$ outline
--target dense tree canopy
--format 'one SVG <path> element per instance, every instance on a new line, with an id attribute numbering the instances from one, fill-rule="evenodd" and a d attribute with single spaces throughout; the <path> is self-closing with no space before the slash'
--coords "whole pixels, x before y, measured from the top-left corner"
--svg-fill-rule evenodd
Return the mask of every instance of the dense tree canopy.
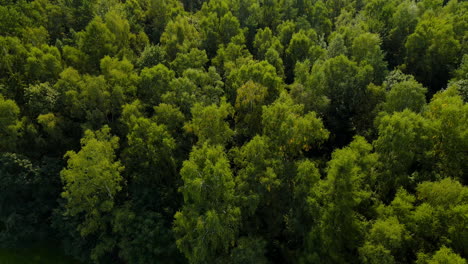
<path id="1" fill-rule="evenodd" d="M 0 264 L 3 250 L 25 249 L 38 244 L 50 244 L 83 263 L 123 264 L 146 263 L 416 263 L 468 263 L 468 2 L 460 0 L 36 0 L 0 0 Z"/>

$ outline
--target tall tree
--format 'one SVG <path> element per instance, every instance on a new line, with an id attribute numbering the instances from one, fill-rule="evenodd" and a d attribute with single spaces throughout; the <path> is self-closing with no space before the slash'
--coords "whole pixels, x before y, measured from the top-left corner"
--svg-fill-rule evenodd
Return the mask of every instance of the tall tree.
<path id="1" fill-rule="evenodd" d="M 96 71 L 99 67 L 100 60 L 106 55 L 112 56 L 116 54 L 117 50 L 116 42 L 116 38 L 115 34 L 111 31 L 109 29 L 100 17 L 96 17 L 86 26 L 86 30 L 78 33 L 78 45 L 79 49 L 87 55 L 87 70 L 93 72 L 91 71 Z"/>
<path id="2" fill-rule="evenodd" d="M 13 100 L 4 99 L 0 93 L 0 149 L 3 151 L 15 151 L 16 141 L 19 134 L 19 130 L 21 126 L 21 123 L 19 119 L 20 109 Z"/>
<path id="3" fill-rule="evenodd" d="M 427 90 L 421 84 L 416 81 L 412 79 L 412 80 L 400 82 L 395 84 L 391 86 L 391 89 L 388 93 L 386 97 L 386 101 L 383 107 L 385 111 L 389 112 L 389 113 L 401 111 L 408 109 L 412 111 L 417 113 L 422 111 L 426 103 L 426 99 L 425 94 Z"/>
<path id="4" fill-rule="evenodd" d="M 197 29 L 194 24 L 194 20 L 189 17 L 185 16 L 179 16 L 174 19 L 168 22 L 163 34 L 161 36 L 161 45 L 164 49 L 167 56 L 168 61 L 173 61 L 176 57 L 178 52 L 184 53 L 188 52 L 190 49 L 199 47 L 201 43 L 200 33 Z"/>
<path id="5" fill-rule="evenodd" d="M 235 202 L 236 198 L 234 191 L 234 180 L 227 157 L 222 147 L 218 145 L 212 146 L 206 143 L 198 147 L 194 147 L 189 160 L 185 161 L 180 173 L 184 184 L 180 189 L 184 198 L 184 204 L 181 210 L 175 214 L 174 231 L 177 238 L 176 242 L 178 247 L 191 263 L 200 263 L 215 262 L 220 258 L 229 254 L 229 249 L 236 241 L 241 213 Z"/>
<path id="6" fill-rule="evenodd" d="M 372 193 L 371 187 L 375 181 L 375 171 L 372 169 L 375 165 L 377 161 L 375 154 L 371 154 L 372 146 L 361 137 L 356 137 L 352 143 L 347 147 L 334 151 L 332 158 L 328 164 L 327 177 L 323 185 L 323 205 L 320 219 L 317 224 L 313 227 L 309 235 L 309 242 L 304 261 L 309 262 L 315 261 L 329 263 L 352 261 L 358 263 L 352 256 L 356 255 L 358 248 L 362 243 L 364 227 L 364 215 L 370 213 L 363 210 L 358 209 L 365 208 L 370 205 Z"/>
<path id="7" fill-rule="evenodd" d="M 124 184 L 121 174 L 124 168 L 116 158 L 115 151 L 118 147 L 118 138 L 110 134 L 110 128 L 105 125 L 102 129 L 95 132 L 87 130 L 81 141 L 82 147 L 79 152 L 71 151 L 67 152 L 65 157 L 68 158 L 67 167 L 62 170 L 60 174 L 64 184 L 62 196 L 66 201 L 65 209 L 65 215 L 72 217 L 79 217 L 80 221 L 76 228 L 82 237 L 98 234 L 105 237 L 98 241 L 91 255 L 94 260 L 98 263 L 100 257 L 106 252 L 112 249 L 112 238 L 105 236 L 109 229 L 113 211 L 116 206 L 116 197 Z"/>
<path id="8" fill-rule="evenodd" d="M 202 145 L 207 142 L 213 145 L 224 145 L 230 141 L 234 133 L 230 128 L 228 123 L 224 120 L 233 114 L 233 107 L 224 100 L 218 106 L 214 104 L 206 107 L 201 104 L 195 104 L 191 111 L 192 113 L 192 120 L 185 125 L 185 129 L 190 132 L 193 132 L 198 138 L 198 143 Z"/>
<path id="9" fill-rule="evenodd" d="M 338 145 L 347 143 L 351 139 L 350 135 L 356 130 L 356 123 L 355 119 L 367 111 L 362 102 L 366 101 L 369 97 L 369 92 L 366 87 L 372 81 L 372 68 L 368 65 L 361 67 L 344 56 L 342 55 L 329 59 L 322 64 L 312 68 L 310 87 L 323 87 L 323 93 L 330 101 L 327 113 L 326 122 L 330 128 L 331 132 L 335 134 Z"/>
<path id="10" fill-rule="evenodd" d="M 459 41 L 455 38 L 455 34 L 453 30 L 453 26 L 449 21 L 447 17 L 437 16 L 433 12 L 428 12 L 423 17 L 418 24 L 413 34 L 408 37 L 405 46 L 407 51 L 407 55 L 405 61 L 407 67 L 407 71 L 415 75 L 416 79 L 425 85 L 431 88 L 431 92 L 433 93 L 444 87 L 447 81 L 450 77 L 450 73 L 455 69 L 459 62 L 461 57 L 461 47 Z"/>

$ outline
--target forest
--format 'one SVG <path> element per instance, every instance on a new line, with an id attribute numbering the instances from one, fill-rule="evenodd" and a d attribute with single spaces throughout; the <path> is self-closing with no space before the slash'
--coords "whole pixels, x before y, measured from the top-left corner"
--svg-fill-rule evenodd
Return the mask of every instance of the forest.
<path id="1" fill-rule="evenodd" d="M 0 0 L 0 264 L 4 253 L 52 244 L 50 252 L 62 252 L 71 259 L 62 263 L 122 264 L 175 263 L 212 264 L 320 263 L 379 264 L 468 264 L 468 1 L 455 0 Z"/>

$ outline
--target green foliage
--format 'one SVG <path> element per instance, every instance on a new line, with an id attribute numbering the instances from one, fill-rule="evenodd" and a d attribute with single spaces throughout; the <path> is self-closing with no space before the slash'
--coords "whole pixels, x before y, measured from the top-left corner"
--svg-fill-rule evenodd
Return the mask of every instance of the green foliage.
<path id="1" fill-rule="evenodd" d="M 60 74 L 61 77 L 53 87 L 58 90 L 61 99 L 58 107 L 61 107 L 61 112 L 68 117 L 79 120 L 83 127 L 96 129 L 108 122 L 115 119 L 121 110 L 121 106 L 130 98 L 134 96 L 136 92 L 136 86 L 139 77 L 132 73 L 133 65 L 126 61 L 119 61 L 106 57 L 101 61 L 102 71 L 104 75 L 95 76 L 87 75 L 80 75 L 74 68 L 68 68 Z"/>
<path id="2" fill-rule="evenodd" d="M 188 116 L 190 113 L 190 109 L 197 103 L 206 104 L 206 105 L 218 103 L 221 101 L 221 97 L 225 94 L 223 88 L 224 84 L 221 80 L 221 78 L 212 66 L 207 71 L 196 69 L 187 69 L 181 77 L 172 80 L 169 84 L 170 90 L 163 94 L 162 99 L 162 103 L 171 104 L 179 108 L 184 115 Z"/>
<path id="3" fill-rule="evenodd" d="M 137 74 L 133 72 L 133 64 L 129 60 L 125 59 L 120 60 L 106 56 L 100 62 L 100 66 L 101 72 L 107 82 L 112 88 L 112 103 L 114 108 L 120 108 L 121 105 L 126 98 L 132 98 L 135 96 L 137 88 L 136 87 L 139 80 Z"/>
<path id="4" fill-rule="evenodd" d="M 413 34 L 408 37 L 405 45 L 407 52 L 406 63 L 407 71 L 413 73 L 418 80 L 430 87 L 435 91 L 443 87 L 444 83 L 448 80 L 449 73 L 454 70 L 459 61 L 461 56 L 460 51 L 460 43 L 455 37 L 452 24 L 449 23 L 445 17 L 439 17 L 428 12 L 418 24 Z"/>
<path id="5" fill-rule="evenodd" d="M 340 55 L 345 55 L 348 53 L 347 48 L 344 41 L 343 35 L 335 32 L 330 36 L 329 45 L 327 50 L 327 54 L 328 58 L 332 58 L 336 57 Z"/>
<path id="6" fill-rule="evenodd" d="M 19 133 L 19 129 L 21 125 L 21 121 L 19 119 L 20 109 L 13 100 L 5 100 L 0 94 L 0 132 L 1 130 L 0 139 L 0 149 L 3 151 L 14 150 L 17 137 Z"/>
<path id="7" fill-rule="evenodd" d="M 315 1 L 314 6 L 310 5 L 310 11 L 306 12 L 307 18 L 311 25 L 314 30 L 316 30 L 318 34 L 323 35 L 327 35 L 331 32 L 332 26 L 332 21 L 330 18 L 330 12 L 336 8 L 331 8 L 327 7 L 326 2 L 319 0 L 320 1 Z"/>
<path id="8" fill-rule="evenodd" d="M 0 247 L 27 249 L 36 244 L 57 245 L 84 263 L 416 263 L 465 263 L 468 256 L 467 206 L 468 162 L 468 67 L 468 2 L 457 0 L 193 0 L 0 0 Z M 25 260 L 25 262 L 55 262 L 54 258 Z"/>
<path id="9" fill-rule="evenodd" d="M 391 113 L 394 112 L 400 112 L 406 109 L 408 109 L 416 113 L 421 112 L 426 103 L 426 96 L 425 98 L 426 89 L 420 84 L 414 80 L 407 81 L 403 81 L 393 85 L 387 95 L 386 101 L 383 107 L 384 111 Z"/>
<path id="10" fill-rule="evenodd" d="M 165 224 L 164 218 L 158 213 L 151 211 L 145 211 L 141 213 L 137 213 L 133 212 L 127 208 L 123 208 L 118 210 L 115 217 L 113 230 L 123 238 L 118 242 L 119 250 L 119 256 L 125 261 L 132 263 L 146 263 L 154 261 L 156 259 L 169 263 L 179 263 L 183 261 L 177 250 L 172 232 Z"/>
<path id="11" fill-rule="evenodd" d="M 226 6 L 222 7 L 217 7 L 208 5 L 204 5 L 200 13 L 201 17 L 200 25 L 202 29 L 203 35 L 203 41 L 202 46 L 206 49 L 208 54 L 212 58 L 215 54 L 217 49 L 220 44 L 226 44 L 230 43 L 231 39 L 235 36 L 239 34 L 241 30 L 239 20 L 230 12 L 226 10 L 228 10 Z M 209 4 L 216 1 L 210 1 Z M 215 4 L 221 4 L 221 1 Z"/>
<path id="12" fill-rule="evenodd" d="M 397 112 L 391 115 L 386 115 L 379 120 L 378 129 L 378 137 L 374 142 L 375 147 L 384 168 L 382 176 L 381 187 L 383 192 L 391 190 L 396 190 L 399 186 L 409 187 L 411 179 L 410 176 L 413 176 L 415 166 L 424 168 L 424 164 L 428 161 L 428 152 L 430 149 L 432 136 L 434 132 L 432 127 L 428 120 L 419 115 L 408 110 L 401 112 Z M 424 178 L 429 176 L 420 175 Z"/>
<path id="13" fill-rule="evenodd" d="M 274 160 L 269 149 L 270 143 L 266 137 L 256 136 L 239 149 L 235 161 L 240 168 L 236 179 L 237 189 L 240 194 L 241 203 L 243 207 L 245 215 L 253 215 L 261 203 L 262 205 L 272 191 L 278 188 L 281 183 L 273 168 L 274 164 Z"/>
<path id="14" fill-rule="evenodd" d="M 44 44 L 40 48 L 32 47 L 26 60 L 25 70 L 28 77 L 32 80 L 37 80 L 42 82 L 57 78 L 59 74 L 62 70 L 61 62 L 61 58 L 59 50 L 55 47 L 51 47 Z"/>
<path id="15" fill-rule="evenodd" d="M 245 237 L 241 237 L 238 241 L 237 247 L 233 249 L 229 258 L 229 262 L 238 264 L 245 263 L 257 263 L 262 264 L 267 263 L 267 259 L 265 257 L 265 249 L 266 243 L 261 239 L 257 238 Z"/>
<path id="16" fill-rule="evenodd" d="M 372 146 L 360 137 L 356 137 L 354 141 L 347 147 L 336 151 L 332 154 L 332 158 L 328 165 L 327 173 L 327 177 L 323 185 L 324 190 L 323 197 L 324 204 L 318 223 L 313 227 L 309 237 L 309 247 L 306 253 L 306 257 L 307 261 L 317 261 L 322 260 L 326 262 L 340 262 L 344 261 L 354 254 L 357 246 L 361 244 L 364 224 L 362 212 L 357 209 L 364 204 L 368 204 L 372 194 L 370 188 L 375 180 L 375 176 L 372 169 L 376 164 L 377 160 L 375 154 L 370 153 Z"/>
<path id="17" fill-rule="evenodd" d="M 160 184 L 163 183 L 170 186 L 171 178 L 171 174 L 174 174 L 174 163 L 171 153 L 175 147 L 174 139 L 170 136 L 164 125 L 158 125 L 149 119 L 142 117 L 136 117 L 127 123 L 129 130 L 127 137 L 127 147 L 124 152 L 126 168 L 132 173 L 137 173 L 132 177 L 149 177 L 151 180 L 136 179 L 148 183 L 154 180 Z M 153 171 L 154 167 L 159 167 L 160 173 Z"/>
<path id="18" fill-rule="evenodd" d="M 271 30 L 271 29 L 267 27 L 267 28 L 263 29 L 259 29 L 255 37 L 253 44 L 256 50 L 256 54 L 259 59 L 264 59 L 267 52 L 270 48 L 274 49 L 278 52 L 282 53 L 283 49 L 283 45 L 280 43 L 278 39 Z"/>
<path id="19" fill-rule="evenodd" d="M 194 48 L 198 48 L 200 45 L 200 33 L 190 21 L 188 17 L 184 16 L 179 16 L 173 20 L 169 21 L 161 37 L 161 44 L 164 49 L 167 56 L 168 61 L 173 61 L 176 57 L 178 53 L 187 53 L 190 49 Z"/>
<path id="20" fill-rule="evenodd" d="M 96 17 L 86 26 L 86 30 L 82 32 L 78 33 L 78 47 L 83 53 L 87 55 L 86 58 L 89 60 L 88 65 L 90 71 L 95 70 L 99 67 L 99 63 L 102 58 L 106 55 L 112 56 L 116 54 L 117 50 L 116 41 L 116 37 L 110 29 L 105 24 L 100 17 Z"/>
<path id="21" fill-rule="evenodd" d="M 397 65 L 402 63 L 406 52 L 405 44 L 408 36 L 412 34 L 418 23 L 418 15 L 419 11 L 418 7 L 416 3 L 411 1 L 402 1 L 396 8 L 393 15 L 390 19 L 390 24 L 391 28 L 388 34 L 388 38 L 384 40 L 384 44 L 388 49 L 389 65 Z"/>
<path id="22" fill-rule="evenodd" d="M 228 99 L 234 101 L 236 97 L 236 93 L 237 89 L 249 81 L 252 81 L 261 85 L 262 85 L 268 89 L 268 101 L 269 103 L 275 99 L 279 95 L 283 88 L 283 82 L 281 78 L 276 74 L 276 69 L 266 61 L 257 62 L 255 61 L 249 61 L 247 64 L 243 65 L 239 68 L 232 71 L 227 78 L 227 84 L 230 90 L 227 91 Z"/>
<path id="23" fill-rule="evenodd" d="M 169 84 L 175 77 L 175 73 L 162 64 L 159 64 L 155 66 L 150 68 L 145 68 L 141 71 L 140 76 L 140 82 L 138 90 L 138 97 L 141 98 L 147 103 L 151 105 L 157 105 L 161 101 L 161 97 L 165 92 L 169 90 Z"/>
<path id="24" fill-rule="evenodd" d="M 191 263 L 199 263 L 212 262 L 228 253 L 229 248 L 237 236 L 241 211 L 235 204 L 234 181 L 229 162 L 221 146 L 212 146 L 205 143 L 199 147 L 194 147 L 189 160 L 185 161 L 180 173 L 184 184 L 180 189 L 184 198 L 184 206 L 175 216 L 174 229 L 177 239 L 176 243 L 178 247 Z"/>
<path id="25" fill-rule="evenodd" d="M 302 61 L 308 58 L 310 49 L 313 44 L 314 38 L 316 38 L 316 33 L 312 30 L 308 35 L 305 31 L 300 31 L 300 32 L 293 34 L 287 49 L 286 52 L 290 58 L 291 63 L 289 69 L 298 61 Z"/>
<path id="26" fill-rule="evenodd" d="M 262 105 L 264 105 L 268 93 L 267 88 L 259 84 L 249 81 L 242 86 L 237 90 L 237 94 L 235 106 L 236 114 L 235 120 L 236 122 L 236 129 L 237 133 L 247 136 L 251 136 L 260 133 L 262 128 L 261 127 Z"/>
<path id="27" fill-rule="evenodd" d="M 454 253 L 451 249 L 446 247 L 442 247 L 441 249 L 436 252 L 435 253 L 432 257 L 430 257 L 424 254 L 419 254 L 418 257 L 417 264 L 424 263 L 432 264 L 449 263 L 460 264 L 464 264 L 466 263 L 466 259 L 461 258 L 458 254 Z"/>
<path id="28" fill-rule="evenodd" d="M 385 263 L 395 263 L 394 256 L 404 257 L 404 251 L 411 236 L 409 234 L 404 225 L 400 223 L 396 217 L 390 217 L 386 219 L 379 219 L 374 222 L 366 239 L 366 243 L 359 250 L 360 256 L 363 261 L 367 263 L 377 263 L 382 260 Z"/>
<path id="29" fill-rule="evenodd" d="M 229 126 L 229 124 L 224 120 L 231 115 L 234 108 L 223 100 L 218 107 L 217 105 L 204 106 L 200 104 L 195 104 L 191 111 L 193 119 L 184 126 L 188 132 L 193 132 L 198 138 L 199 145 L 202 145 L 206 142 L 215 145 L 224 145 L 230 141 L 234 133 Z"/>
<path id="30" fill-rule="evenodd" d="M 262 117 L 263 132 L 265 136 L 269 137 L 274 145 L 278 150 L 286 155 L 294 156 L 298 154 L 303 150 L 308 151 L 311 149 L 316 148 L 329 137 L 329 132 L 323 126 L 322 121 L 318 118 L 314 112 L 303 114 L 303 106 L 294 104 L 291 98 L 287 94 L 282 94 L 279 99 L 269 106 L 264 106 Z"/>
<path id="31" fill-rule="evenodd" d="M 175 70 L 175 72 L 179 74 L 177 75 L 182 75 L 185 70 L 190 68 L 195 69 L 203 69 L 206 64 L 208 61 L 208 59 L 205 51 L 203 51 L 193 48 L 195 49 L 191 49 L 187 54 L 182 53 L 178 53 L 176 57 L 171 63 L 171 68 Z"/>
<path id="32" fill-rule="evenodd" d="M 0 68 L 2 71 L 2 75 L 8 76 L 17 73 L 24 71 L 24 66 L 26 59 L 28 55 L 28 52 L 24 46 L 21 42 L 21 40 L 16 37 L 8 37 L 0 36 L 0 42 L 3 48 L 3 52 L 2 54 Z"/>
<path id="33" fill-rule="evenodd" d="M 462 101 L 462 98 L 456 93 L 454 89 L 449 89 L 435 95 L 428 106 L 428 110 L 424 113 L 433 123 L 433 127 L 437 130 L 433 139 L 434 143 L 433 153 L 436 157 L 437 162 L 436 169 L 445 177 L 460 177 L 465 184 L 467 179 L 461 175 L 466 175 L 467 170 L 466 163 L 468 156 L 461 151 L 468 146 L 467 129 L 466 125 L 468 116 L 468 105 Z"/>
<path id="34" fill-rule="evenodd" d="M 393 236 L 393 239 L 401 237 L 401 243 L 396 244 L 400 248 L 394 248 L 384 240 L 374 242 L 381 243 L 395 259 L 397 261 L 408 262 L 410 257 L 416 261 L 416 263 L 428 263 L 433 254 L 443 259 L 443 255 L 454 255 L 456 260 L 455 254 L 448 254 L 454 250 L 462 254 L 467 253 L 462 244 L 466 242 L 466 232 L 462 226 L 466 226 L 466 219 L 460 218 L 460 214 L 466 210 L 466 202 L 467 196 L 466 187 L 454 180 L 449 178 L 444 179 L 436 182 L 424 182 L 418 185 L 416 189 L 416 196 L 411 195 L 402 189 L 398 191 L 394 199 L 389 206 L 381 206 L 379 209 L 379 218 L 390 219 L 395 224 L 399 223 L 403 236 Z M 451 249 L 448 248 L 432 253 L 441 247 L 444 248 L 449 245 Z M 429 227 L 433 231 L 429 233 L 426 231 Z M 360 251 L 365 258 L 366 251 Z M 392 228 L 393 233 L 397 228 Z"/>
<path id="35" fill-rule="evenodd" d="M 178 108 L 175 107 L 171 105 L 163 104 L 159 104 L 158 106 L 154 107 L 155 114 L 154 118 L 156 122 L 162 124 L 166 125 L 167 128 L 174 136 L 180 134 L 178 131 L 182 128 L 184 120 L 184 116 L 183 115 Z"/>
<path id="36" fill-rule="evenodd" d="M 460 80 L 468 78 L 468 56 L 466 53 L 463 57 L 462 61 L 459 67 L 455 72 L 455 78 Z"/>
<path id="37" fill-rule="evenodd" d="M 139 68 L 149 68 L 165 62 L 165 52 L 161 46 L 159 45 L 148 45 L 150 46 L 146 46 L 140 55 L 141 56 L 137 59 L 136 64 Z"/>
<path id="38" fill-rule="evenodd" d="M 34 115 L 41 114 L 45 114 L 56 110 L 56 106 L 59 95 L 58 91 L 53 88 L 48 82 L 37 84 L 35 85 L 31 85 L 25 88 L 24 95 L 27 106 L 30 114 Z"/>
<path id="39" fill-rule="evenodd" d="M 224 76 L 228 76 L 234 70 L 245 64 L 246 64 L 252 60 L 252 56 L 247 49 L 245 45 L 245 37 L 241 34 L 235 37 L 237 38 L 227 45 L 220 45 L 216 57 L 212 60 L 214 65 L 219 69 Z"/>
<path id="40" fill-rule="evenodd" d="M 323 55 L 325 51 L 321 47 L 316 44 L 317 40 L 317 35 L 315 31 L 311 29 L 307 31 L 300 30 L 298 33 L 294 33 L 291 38 L 288 48 L 286 50 L 286 68 L 290 70 L 289 76 L 287 77 L 291 78 L 291 74 L 293 69 L 297 62 L 305 61 L 303 60 L 308 59 L 313 63 Z"/>
<path id="41" fill-rule="evenodd" d="M 115 150 L 118 146 L 118 138 L 110 135 L 110 131 L 109 127 L 105 126 L 101 130 L 94 132 L 87 130 L 81 142 L 82 146 L 81 150 L 77 153 L 73 151 L 67 152 L 68 163 L 67 168 L 63 169 L 60 174 L 64 184 L 64 191 L 61 196 L 66 199 L 66 214 L 72 216 L 79 214 L 84 214 L 83 222 L 78 226 L 78 230 L 83 237 L 99 231 L 105 228 L 106 223 L 104 219 L 114 208 L 115 197 L 122 188 L 123 180 L 120 173 L 124 168 L 119 161 L 116 161 Z"/>
<path id="42" fill-rule="evenodd" d="M 391 255 L 390 250 L 386 249 L 384 246 L 380 245 L 376 245 L 369 243 L 367 243 L 359 249 L 360 256 L 362 263 L 369 264 L 375 264 L 379 263 L 386 264 L 391 264 L 395 263 L 394 257 Z"/>
<path id="43" fill-rule="evenodd" d="M 326 60 L 323 64 L 313 67 L 311 75 L 311 86 L 317 86 L 322 87 L 323 95 L 327 96 L 330 101 L 327 113 L 327 120 L 333 132 L 341 136 L 348 135 L 356 129 L 356 117 L 363 114 L 366 110 L 363 106 L 362 102 L 366 101 L 369 96 L 368 90 L 366 88 L 372 77 L 372 67 L 368 65 L 361 67 L 341 54 L 340 56 Z"/>
<path id="44" fill-rule="evenodd" d="M 138 8 L 144 8 L 136 14 L 143 16 L 141 22 L 147 22 L 146 32 L 149 32 L 149 36 L 153 44 L 154 43 L 158 43 L 162 35 L 165 30 L 166 26 L 171 20 L 176 18 L 178 15 L 183 13 L 183 5 L 178 1 L 174 0 L 164 1 L 157 0 L 153 0 L 143 5 L 137 1 L 133 4 L 137 6 L 143 6 Z"/>
<path id="45" fill-rule="evenodd" d="M 298 104 L 303 104 L 306 112 L 312 111 L 316 112 L 322 116 L 326 113 L 329 106 L 330 100 L 325 94 L 324 87 L 316 84 L 317 78 L 315 78 L 313 74 L 310 74 L 311 70 L 311 64 L 309 60 L 307 60 L 301 63 L 297 63 L 295 69 L 295 80 L 296 82 L 290 85 L 290 94 L 294 101 Z M 317 63 L 312 70 L 314 73 L 321 65 Z"/>
<path id="46" fill-rule="evenodd" d="M 381 83 L 386 75 L 387 73 L 387 64 L 384 60 L 384 54 L 380 47 L 381 41 L 378 35 L 369 33 L 364 33 L 354 38 L 353 43 L 351 48 L 351 52 L 353 59 L 363 65 L 369 64 L 373 69 L 373 81 L 376 83 Z"/>

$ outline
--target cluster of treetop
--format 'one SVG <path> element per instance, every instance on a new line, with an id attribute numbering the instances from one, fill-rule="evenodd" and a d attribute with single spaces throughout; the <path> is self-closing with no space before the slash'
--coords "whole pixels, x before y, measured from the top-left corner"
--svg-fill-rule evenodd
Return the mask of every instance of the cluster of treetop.
<path id="1" fill-rule="evenodd" d="M 0 0 L 0 248 L 22 248 L 43 241 L 62 244 L 64 251 L 85 263 L 243 263 L 366 263 L 467 264 L 468 252 L 468 1 L 449 0 L 57 0 Z"/>

